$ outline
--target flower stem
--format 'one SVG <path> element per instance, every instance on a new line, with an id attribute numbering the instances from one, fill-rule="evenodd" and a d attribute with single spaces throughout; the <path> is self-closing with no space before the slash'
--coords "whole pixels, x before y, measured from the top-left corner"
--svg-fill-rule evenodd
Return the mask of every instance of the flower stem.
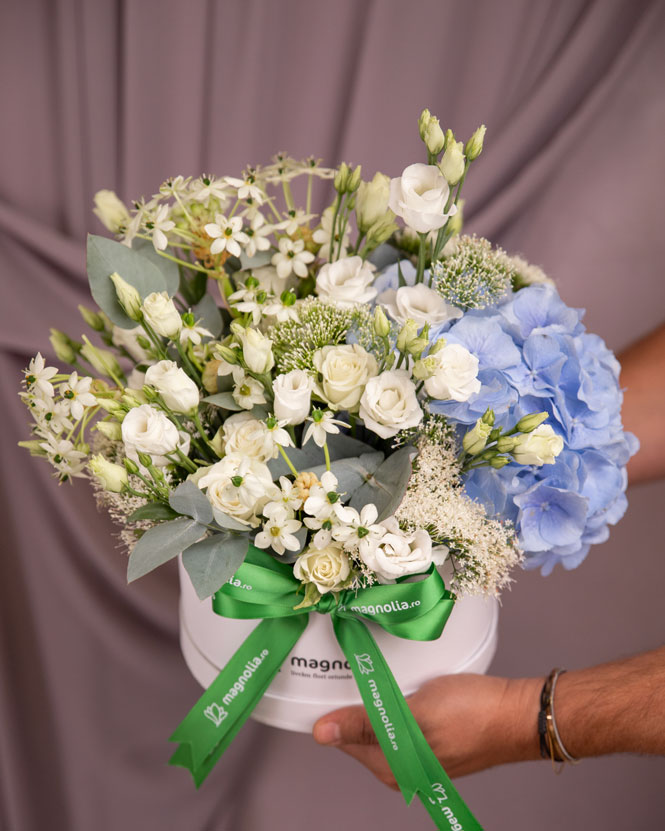
<path id="1" fill-rule="evenodd" d="M 426 256 L 425 258 L 427 243 L 427 234 L 423 233 L 419 233 L 419 238 L 420 240 L 418 258 L 417 269 L 415 281 L 415 285 L 423 282 L 425 262 Z"/>
<path id="2" fill-rule="evenodd" d="M 331 470 L 331 463 L 329 451 L 327 441 L 323 444 L 323 449 L 325 458 L 326 470 L 329 471 Z"/>
<path id="3" fill-rule="evenodd" d="M 330 264 L 333 260 L 333 257 L 335 241 L 335 231 L 342 201 L 342 195 L 338 194 L 335 201 L 335 207 L 331 229 L 330 244 L 330 248 L 328 261 Z"/>
<path id="4" fill-rule="evenodd" d="M 278 445 L 279 450 L 282 456 L 286 462 L 293 475 L 297 477 L 299 474 L 297 470 L 291 462 L 286 452 L 282 446 Z"/>

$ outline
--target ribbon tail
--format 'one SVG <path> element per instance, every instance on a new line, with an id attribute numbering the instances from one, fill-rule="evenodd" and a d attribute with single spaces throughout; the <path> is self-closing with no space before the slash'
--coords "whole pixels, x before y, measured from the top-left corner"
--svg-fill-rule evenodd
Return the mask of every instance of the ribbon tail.
<path id="1" fill-rule="evenodd" d="M 265 619 L 253 631 L 236 652 L 169 739 L 180 744 L 168 764 L 185 767 L 190 771 L 198 788 L 257 705 L 307 625 L 307 615 Z"/>
<path id="2" fill-rule="evenodd" d="M 481 827 L 464 802 L 426 741 L 401 692 L 381 652 L 367 627 L 357 618 L 343 618 L 334 614 L 332 618 L 336 636 L 352 670 L 371 723 L 380 745 L 407 804 L 411 803 L 415 795 L 419 797 L 438 829 L 465 831 L 483 831 Z"/>

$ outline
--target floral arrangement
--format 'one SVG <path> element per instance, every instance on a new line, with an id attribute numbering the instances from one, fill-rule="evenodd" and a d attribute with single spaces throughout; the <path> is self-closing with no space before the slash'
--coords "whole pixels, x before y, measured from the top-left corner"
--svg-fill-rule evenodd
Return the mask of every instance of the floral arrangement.
<path id="1" fill-rule="evenodd" d="M 514 565 L 575 567 L 625 511 L 625 465 L 637 442 L 621 428 L 617 362 L 599 337 L 584 332 L 580 311 L 566 307 L 544 272 L 481 238 L 462 235 L 462 189 L 470 168 L 483 151 L 484 126 L 462 143 L 425 110 L 418 124 L 428 157 L 392 179 L 380 173 L 362 182 L 360 167 L 324 168 L 316 158 L 298 162 L 281 153 L 266 167 L 249 168 L 239 177 L 169 178 L 151 200 L 135 202 L 132 213 L 110 190 L 97 193 L 95 213 L 118 239 L 88 238 L 88 274 L 97 310 L 79 309 L 102 346 L 52 330 L 51 346 L 72 371 L 48 366 L 39 353 L 25 371 L 23 398 L 34 418 L 33 439 L 22 444 L 54 465 L 60 481 L 89 476 L 101 503 L 120 524 L 130 581 L 182 553 L 184 564 L 201 599 L 217 593 L 238 571 L 249 549 L 258 549 L 293 570 L 302 609 L 379 585 L 390 586 L 446 563 L 452 594 L 497 593 L 509 583 Z M 313 190 L 327 179 L 334 187 L 334 202 L 319 216 L 312 211 Z"/>

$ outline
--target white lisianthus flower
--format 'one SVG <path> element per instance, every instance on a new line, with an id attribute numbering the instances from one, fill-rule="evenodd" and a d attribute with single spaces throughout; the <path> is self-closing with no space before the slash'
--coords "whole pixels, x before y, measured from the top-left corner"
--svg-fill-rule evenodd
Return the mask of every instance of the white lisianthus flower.
<path id="1" fill-rule="evenodd" d="M 222 460 L 206 469 L 203 476 L 199 477 L 196 483 L 201 490 L 206 489 L 206 496 L 213 507 L 244 523 L 256 528 L 260 523 L 259 517 L 266 503 L 280 497 L 280 491 L 273 483 L 271 474 L 267 466 L 261 462 L 244 456 L 239 453 L 230 453 Z"/>
<path id="2" fill-rule="evenodd" d="M 320 448 L 326 443 L 328 434 L 334 435 L 340 432 L 337 425 L 341 426 L 348 427 L 346 423 L 333 417 L 333 413 L 329 411 L 314 410 L 312 416 L 305 419 L 311 422 L 304 434 L 302 441 L 303 446 L 311 437 Z"/>
<path id="3" fill-rule="evenodd" d="M 362 394 L 369 379 L 378 374 L 378 364 L 374 356 L 357 343 L 352 345 L 326 346 L 316 351 L 313 356 L 313 363 L 322 380 L 315 384 L 316 391 L 328 404 L 334 410 L 356 411 Z"/>
<path id="4" fill-rule="evenodd" d="M 278 451 L 270 432 L 263 422 L 254 418 L 248 411 L 231 415 L 224 423 L 222 429 L 222 447 L 225 454 L 236 453 L 258 461 L 264 463 L 278 455 Z"/>
<path id="5" fill-rule="evenodd" d="M 466 401 L 481 389 L 481 384 L 477 377 L 479 364 L 478 358 L 470 353 L 466 348 L 459 344 L 447 344 L 433 356 L 428 356 L 426 360 L 427 364 L 433 372 L 432 376 L 424 381 L 425 390 L 431 398 L 442 400 L 454 400 L 460 402 Z"/>
<path id="6" fill-rule="evenodd" d="M 170 463 L 165 454 L 173 454 L 178 448 L 186 455 L 189 451 L 190 437 L 185 433 L 181 434 L 176 427 L 163 412 L 148 404 L 144 404 L 133 408 L 129 411 L 123 420 L 121 429 L 124 446 L 127 457 L 138 463 L 138 453 L 142 452 L 151 456 L 153 464 L 157 467 L 162 467 Z"/>
<path id="7" fill-rule="evenodd" d="M 407 370 L 399 369 L 385 372 L 369 380 L 360 401 L 359 414 L 367 427 L 382 438 L 388 438 L 395 435 L 401 430 L 418 425 L 423 417 L 423 412 L 417 399 L 415 386 Z"/>
<path id="8" fill-rule="evenodd" d="M 348 308 L 358 303 L 368 303 L 376 296 L 377 290 L 371 285 L 374 278 L 374 266 L 359 256 L 352 256 L 343 258 L 331 263 L 324 264 L 319 271 L 316 278 L 316 292 L 322 300 L 334 302 L 343 307 Z"/>
<path id="9" fill-rule="evenodd" d="M 314 254 L 306 250 L 304 241 L 301 239 L 293 240 L 288 237 L 282 237 L 278 242 L 279 251 L 273 255 L 271 262 L 276 267 L 277 273 L 280 279 L 286 279 L 292 273 L 301 278 L 307 277 L 308 273 L 308 264 L 314 260 Z"/>
<path id="10" fill-rule="evenodd" d="M 356 196 L 356 214 L 358 229 L 361 233 L 366 233 L 374 223 L 382 219 L 389 209 L 388 205 L 390 193 L 390 178 L 384 174 L 377 172 L 371 182 L 361 181 Z"/>
<path id="11" fill-rule="evenodd" d="M 239 216 L 229 219 L 222 214 L 216 214 L 214 223 L 205 224 L 205 232 L 214 240 L 210 247 L 210 253 L 214 255 L 226 251 L 233 256 L 240 257 L 242 251 L 241 244 L 246 245 L 249 241 L 249 237 L 242 231 L 242 220 Z"/>
<path id="12" fill-rule="evenodd" d="M 130 221 L 130 215 L 128 210 L 124 204 L 117 196 L 114 191 L 102 189 L 95 194 L 93 212 L 107 229 L 115 234 L 121 233 Z"/>
<path id="13" fill-rule="evenodd" d="M 140 325 L 132 329 L 125 329 L 114 325 L 112 329 L 111 336 L 112 343 L 117 347 L 125 350 L 136 363 L 144 363 L 150 360 L 148 353 L 138 342 L 138 337 L 141 336 L 145 337 L 145 331 Z"/>
<path id="14" fill-rule="evenodd" d="M 431 327 L 462 317 L 463 311 L 457 307 L 447 303 L 445 299 L 437 292 L 423 284 L 412 286 L 405 286 L 384 291 L 378 299 L 392 318 L 403 326 L 409 318 L 417 324 L 418 329 L 429 323 Z"/>
<path id="15" fill-rule="evenodd" d="M 524 465 L 533 465 L 554 464 L 556 458 L 563 449 L 564 444 L 563 439 L 560 435 L 556 434 L 551 426 L 546 424 L 542 424 L 528 434 L 521 434 L 516 437 L 516 443 L 511 453 L 517 463 Z"/>
<path id="16" fill-rule="evenodd" d="M 294 573 L 295 577 L 305 583 L 313 583 L 321 594 L 340 590 L 349 577 L 351 571 L 348 557 L 339 544 L 331 543 L 323 549 L 310 548 L 298 557 L 294 565 Z"/>
<path id="17" fill-rule="evenodd" d="M 175 222 L 169 219 L 169 213 L 170 209 L 168 205 L 161 205 L 153 216 L 146 223 L 146 228 L 151 231 L 153 245 L 156 250 L 160 251 L 166 249 L 168 243 L 168 239 L 166 233 L 175 227 Z"/>
<path id="18" fill-rule="evenodd" d="M 274 403 L 274 414 L 277 419 L 291 425 L 301 424 L 310 413 L 311 403 L 311 397 L 313 382 L 311 376 L 304 370 L 295 369 L 283 375 L 279 375 L 273 380 Z"/>
<path id="19" fill-rule="evenodd" d="M 302 527 L 302 523 L 294 518 L 283 504 L 275 502 L 266 505 L 263 510 L 263 514 L 267 521 L 263 525 L 263 530 L 255 536 L 254 544 L 258 547 L 264 549 L 270 547 L 278 554 L 283 555 L 285 550 L 294 551 L 299 551 L 301 546 L 295 534 Z"/>
<path id="20" fill-rule="evenodd" d="M 173 301 L 166 291 L 149 293 L 143 301 L 142 309 L 145 320 L 148 324 L 158 335 L 169 338 L 176 338 L 182 327 L 182 319 Z"/>
<path id="21" fill-rule="evenodd" d="M 196 411 L 199 404 L 199 388 L 180 367 L 174 361 L 162 360 L 148 368 L 145 374 L 146 384 L 154 387 L 161 396 L 167 408 L 177 413 L 186 414 Z"/>
<path id="22" fill-rule="evenodd" d="M 256 404 L 266 404 L 263 385 L 258 381 L 249 375 L 240 367 L 234 366 L 232 371 L 234 382 L 234 388 L 232 392 L 233 399 L 244 409 L 251 410 Z"/>
<path id="23" fill-rule="evenodd" d="M 395 214 L 403 219 L 407 226 L 419 233 L 426 233 L 441 228 L 446 222 L 448 218 L 456 213 L 457 207 L 452 205 L 446 213 L 445 208 L 449 195 L 449 185 L 437 166 L 417 163 L 409 166 L 403 171 L 402 176 L 391 180 L 389 207 Z"/>
<path id="24" fill-rule="evenodd" d="M 332 226 L 334 217 L 334 207 L 328 207 L 323 212 L 321 216 L 321 226 L 313 232 L 313 238 L 314 242 L 322 246 L 317 255 L 324 260 L 330 259 L 331 249 Z M 347 222 L 341 242 L 341 248 L 339 233 L 336 233 L 332 245 L 333 252 L 337 253 L 339 247 L 339 256 L 345 256 L 349 245 L 349 226 Z"/>
<path id="25" fill-rule="evenodd" d="M 397 578 L 426 571 L 432 563 L 432 541 L 427 531 L 420 529 L 412 533 L 406 533 L 401 530 L 397 521 L 393 516 L 381 523 L 387 531 L 376 544 L 360 549 L 359 553 L 361 558 L 370 569 L 376 573 L 381 583 L 393 583 Z"/>
<path id="26" fill-rule="evenodd" d="M 272 351 L 272 341 L 258 330 L 252 327 L 243 328 L 239 326 L 234 328 L 235 334 L 242 347 L 243 359 L 248 369 L 252 372 L 261 375 L 270 371 L 274 365 L 274 357 Z"/>
<path id="27" fill-rule="evenodd" d="M 121 493 L 128 486 L 128 474 L 125 467 L 108 461 L 102 454 L 95 454 L 90 459 L 88 466 L 91 472 L 99 481 L 104 489 L 116 493 Z"/>

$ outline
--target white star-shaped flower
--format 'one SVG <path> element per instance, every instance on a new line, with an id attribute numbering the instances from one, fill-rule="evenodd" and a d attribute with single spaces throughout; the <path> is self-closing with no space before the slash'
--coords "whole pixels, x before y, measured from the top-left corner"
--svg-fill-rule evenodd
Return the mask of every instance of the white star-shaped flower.
<path id="1" fill-rule="evenodd" d="M 235 401 L 244 409 L 250 410 L 257 404 L 262 404 L 266 403 L 263 386 L 260 382 L 250 376 L 241 367 L 233 366 L 233 377 L 235 384 L 232 394 Z"/>
<path id="2" fill-rule="evenodd" d="M 266 505 L 262 512 L 267 521 L 263 525 L 263 530 L 257 534 L 254 542 L 257 547 L 264 549 L 270 547 L 278 554 L 283 555 L 285 550 L 294 551 L 299 551 L 301 546 L 298 540 L 294 535 L 303 526 L 300 521 L 292 518 L 286 507 L 278 502 L 273 502 Z"/>
<path id="3" fill-rule="evenodd" d="M 276 268 L 278 276 L 282 279 L 286 279 L 292 272 L 301 278 L 307 277 L 308 271 L 307 264 L 314 260 L 314 254 L 306 250 L 303 239 L 293 240 L 287 237 L 283 237 L 278 242 L 279 251 L 273 255 L 271 262 Z"/>
<path id="4" fill-rule="evenodd" d="M 211 254 L 217 254 L 226 250 L 230 254 L 237 257 L 241 256 L 241 242 L 244 246 L 249 240 L 247 236 L 242 230 L 242 219 L 238 217 L 234 217 L 229 219 L 222 214 L 216 214 L 214 223 L 205 224 L 205 230 L 208 235 L 214 239 L 210 249 Z"/>
<path id="5" fill-rule="evenodd" d="M 67 383 L 63 388 L 63 397 L 68 403 L 71 416 L 77 421 L 81 419 L 83 415 L 85 407 L 96 406 L 97 402 L 95 396 L 89 392 L 93 378 L 88 376 L 82 378 L 78 378 L 78 374 L 75 370 L 70 376 Z"/>
<path id="6" fill-rule="evenodd" d="M 40 395 L 41 397 L 49 399 L 54 397 L 54 388 L 50 381 L 58 372 L 58 368 L 46 366 L 45 361 L 40 352 L 31 360 L 28 367 L 24 372 L 24 380 L 29 392 Z"/>
<path id="7" fill-rule="evenodd" d="M 170 209 L 168 205 L 161 205 L 153 216 L 146 223 L 146 228 L 151 231 L 153 245 L 157 251 L 165 250 L 168 244 L 168 239 L 165 233 L 175 228 L 175 222 L 168 218 Z"/>
<path id="8" fill-rule="evenodd" d="M 311 416 L 305 419 L 311 422 L 304 435 L 302 442 L 303 446 L 311 437 L 319 447 L 323 447 L 326 443 L 328 434 L 336 434 L 340 432 L 338 425 L 343 426 L 348 426 L 345 422 L 334 418 L 332 412 L 328 411 L 314 410 Z"/>

